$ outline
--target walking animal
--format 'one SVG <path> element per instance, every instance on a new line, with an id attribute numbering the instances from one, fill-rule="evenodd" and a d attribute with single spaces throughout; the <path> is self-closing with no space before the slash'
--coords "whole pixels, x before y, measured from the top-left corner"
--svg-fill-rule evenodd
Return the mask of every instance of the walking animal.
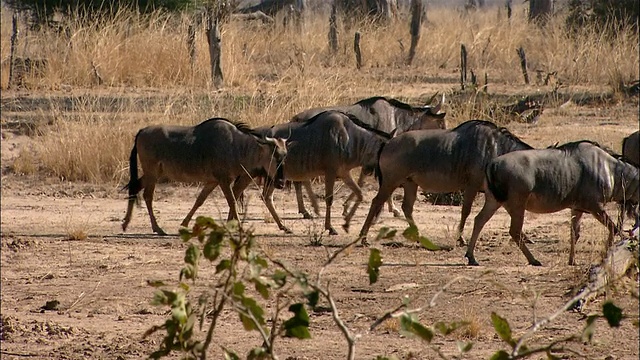
<path id="1" fill-rule="evenodd" d="M 263 137 L 256 133 L 246 125 L 221 118 L 213 118 L 194 126 L 151 126 L 143 128 L 137 133 L 130 157 L 130 180 L 127 186 L 129 193 L 127 212 L 122 224 L 123 232 L 130 222 L 134 204 L 140 191 L 144 189 L 143 195 L 150 218 L 153 232 L 166 235 L 157 223 L 153 210 L 152 204 L 155 185 L 160 177 L 166 177 L 171 180 L 181 182 L 203 182 L 204 186 L 197 198 L 195 204 L 180 225 L 187 226 L 192 216 L 216 187 L 220 185 L 229 206 L 228 220 L 237 219 L 236 201 L 231 186 L 234 179 L 249 173 L 262 175 L 272 179 L 275 186 L 282 187 L 284 183 L 283 172 L 283 162 L 286 155 L 286 144 L 284 139 Z M 137 160 L 139 156 L 143 176 L 138 178 Z"/>
<path id="2" fill-rule="evenodd" d="M 640 131 L 636 131 L 623 139 L 622 148 L 622 155 L 625 159 L 627 161 L 637 166 L 640 166 Z"/>
<path id="3" fill-rule="evenodd" d="M 575 244 L 580 236 L 580 223 L 583 213 L 589 213 L 608 228 L 607 248 L 612 247 L 614 235 L 620 230 L 608 216 L 603 206 L 609 201 L 639 203 L 639 171 L 637 167 L 607 152 L 595 143 L 588 141 L 578 141 L 551 148 L 513 152 L 496 158 L 486 167 L 486 179 L 485 204 L 475 219 L 473 232 L 466 253 L 469 265 L 479 265 L 474 257 L 474 248 L 482 228 L 499 207 L 504 206 L 511 218 L 510 234 L 531 265 L 541 266 L 525 245 L 522 230 L 525 210 L 537 213 L 551 213 L 571 208 L 571 240 L 569 258 L 569 266 L 574 264 Z"/>
<path id="4" fill-rule="evenodd" d="M 459 234 L 458 243 L 464 245 L 463 230 L 473 202 L 478 192 L 482 190 L 485 166 L 494 158 L 505 153 L 532 148 L 506 129 L 487 121 L 470 120 L 450 130 L 428 130 L 412 131 L 396 136 L 387 143 L 381 151 L 376 174 L 381 187 L 372 202 L 368 215 L 360 232 L 362 243 L 366 245 L 366 235 L 374 220 L 380 212 L 383 204 L 391 195 L 394 189 L 400 186 L 404 187 L 404 197 L 402 207 L 405 217 L 410 224 L 415 224 L 412 216 L 413 208 L 416 199 L 418 186 L 429 192 L 450 192 L 463 190 L 464 199 L 462 209 L 461 219 L 457 229 Z"/>
<path id="5" fill-rule="evenodd" d="M 352 218 L 362 199 L 362 190 L 350 175 L 350 170 L 357 167 L 373 168 L 377 162 L 379 151 L 382 145 L 391 138 L 391 135 L 373 128 L 359 120 L 356 116 L 336 111 L 327 111 L 319 113 L 304 123 L 295 122 L 276 125 L 271 128 L 271 136 L 286 137 L 288 146 L 287 157 L 284 176 L 287 180 L 303 182 L 319 176 L 325 176 L 325 201 L 326 205 L 325 228 L 332 235 L 338 234 L 331 224 L 331 208 L 333 201 L 334 185 L 337 178 L 341 178 L 344 182 L 356 195 L 355 203 L 345 218 L 347 222 Z M 267 206 L 279 227 L 285 231 L 289 231 L 282 223 L 274 210 L 272 197 L 273 187 L 266 187 L 265 198 Z M 235 194 L 241 193 L 248 184 L 246 179 L 240 179 L 233 189 Z"/>
<path id="6" fill-rule="evenodd" d="M 290 122 L 305 122 L 323 111 L 333 110 L 353 115 L 372 128 L 391 134 L 395 130 L 397 135 L 407 131 L 425 129 L 446 129 L 445 113 L 440 112 L 445 100 L 444 94 L 436 106 L 419 106 L 415 107 L 395 99 L 383 97 L 372 97 L 361 100 L 352 105 L 344 106 L 314 108 L 306 110 L 294 116 Z M 301 186 L 305 187 L 314 208 L 314 212 L 318 215 L 319 209 L 315 194 L 311 191 L 310 181 L 301 182 L 294 182 L 298 202 L 298 209 L 305 219 L 313 218 L 305 208 L 302 198 Z M 364 184 L 365 176 L 373 173 L 374 168 L 367 168 L 363 167 L 359 176 L 357 183 L 360 187 Z M 351 194 L 343 204 L 343 215 L 346 216 L 350 212 L 349 205 L 355 197 L 355 192 Z M 388 210 L 399 218 L 400 212 L 395 206 L 391 196 L 388 201 Z M 436 97 L 437 93 L 427 103 L 431 104 Z"/>

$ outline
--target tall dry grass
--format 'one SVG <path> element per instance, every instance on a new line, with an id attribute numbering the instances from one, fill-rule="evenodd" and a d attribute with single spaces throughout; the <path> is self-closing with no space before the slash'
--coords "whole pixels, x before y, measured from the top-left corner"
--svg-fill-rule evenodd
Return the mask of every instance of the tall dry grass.
<path id="1" fill-rule="evenodd" d="M 113 18 L 90 23 L 77 18 L 62 21 L 62 32 L 51 28 L 35 32 L 22 25 L 18 56 L 47 59 L 48 65 L 43 74 L 26 74 L 23 85 L 33 94 L 45 94 L 51 106 L 33 117 L 53 125 L 43 127 L 32 150 L 24 152 L 14 165 L 15 171 L 25 173 L 42 171 L 65 179 L 98 182 L 120 182 L 135 132 L 142 126 L 153 123 L 194 124 L 213 116 L 221 116 L 246 122 L 254 126 L 282 122 L 304 108 L 350 102 L 370 95 L 389 95 L 416 102 L 425 100 L 436 91 L 449 91 L 457 87 L 460 45 L 467 46 L 469 67 L 482 79 L 486 73 L 495 92 L 521 87 L 523 81 L 515 48 L 522 46 L 526 51 L 534 84 L 536 69 L 543 73 L 555 71 L 565 85 L 608 88 L 638 77 L 638 34 L 621 32 L 614 34 L 587 29 L 572 36 L 567 35 L 562 14 L 558 15 L 544 29 L 525 22 L 524 7 L 519 6 L 510 22 L 504 13 L 496 9 L 467 14 L 455 9 L 430 8 L 412 67 L 404 65 L 410 41 L 407 15 L 385 28 L 369 24 L 360 25 L 364 68 L 357 72 L 352 49 L 353 30 L 339 29 L 340 51 L 330 55 L 327 44 L 328 21 L 326 16 L 309 16 L 303 29 L 284 28 L 280 19 L 272 26 L 255 23 L 231 22 L 222 28 L 223 49 L 222 60 L 225 88 L 218 92 L 211 88 L 208 52 L 203 25 L 198 28 L 196 65 L 191 69 L 186 43 L 187 28 L 191 22 L 190 17 L 156 13 L 143 16 L 131 11 L 121 11 Z M 3 62 L 0 87 L 7 90 L 11 13 L 4 10 L 1 15 L 1 54 Z M 59 105 L 61 99 L 70 95 L 83 99 L 70 108 Z M 104 97 L 132 100 L 104 105 Z M 104 83 L 98 86 L 93 68 L 98 71 Z M 3 120 L 11 116 L 3 111 Z"/>

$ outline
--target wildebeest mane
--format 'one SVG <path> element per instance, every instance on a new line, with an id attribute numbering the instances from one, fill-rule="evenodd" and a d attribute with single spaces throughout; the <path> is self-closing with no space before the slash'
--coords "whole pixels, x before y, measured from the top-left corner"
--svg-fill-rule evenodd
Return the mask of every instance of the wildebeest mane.
<path id="1" fill-rule="evenodd" d="M 505 127 L 501 127 L 492 122 L 484 120 L 470 120 L 459 125 L 450 131 L 458 131 L 464 128 L 474 126 L 485 126 L 496 132 L 501 135 L 502 135 L 508 139 L 520 144 L 524 145 L 530 149 L 534 149 L 532 147 L 518 137 Z"/>
<path id="2" fill-rule="evenodd" d="M 248 135 L 252 135 L 258 139 L 264 140 L 264 136 L 247 124 L 243 122 L 238 122 L 230 120 L 226 118 L 217 117 L 215 118 L 210 118 L 195 126 L 200 126 L 210 122 L 217 121 L 224 121 L 229 123 L 236 127 L 240 131 Z"/>
<path id="3" fill-rule="evenodd" d="M 611 156 L 619 160 L 625 161 L 622 156 L 622 155 L 615 152 L 611 149 L 594 141 L 590 140 L 579 140 L 577 141 L 569 142 L 558 146 L 550 147 L 567 152 L 575 150 L 580 144 L 585 143 L 590 144 L 601 149 Z"/>
<path id="4" fill-rule="evenodd" d="M 362 128 L 386 139 L 391 139 L 391 134 L 385 132 L 375 128 L 368 124 L 362 121 L 354 115 L 345 112 L 334 110 L 326 110 L 316 115 L 305 122 L 303 126 L 304 127 L 308 126 L 314 122 L 326 113 L 331 113 L 331 112 L 340 114 L 345 116 L 355 124 Z"/>
<path id="5" fill-rule="evenodd" d="M 383 100 L 387 102 L 393 106 L 401 109 L 410 111 L 423 110 L 422 108 L 417 108 L 393 98 L 389 98 L 381 96 L 377 96 L 363 99 L 355 103 L 354 105 L 359 105 L 364 107 L 369 108 L 376 102 L 379 100 Z"/>

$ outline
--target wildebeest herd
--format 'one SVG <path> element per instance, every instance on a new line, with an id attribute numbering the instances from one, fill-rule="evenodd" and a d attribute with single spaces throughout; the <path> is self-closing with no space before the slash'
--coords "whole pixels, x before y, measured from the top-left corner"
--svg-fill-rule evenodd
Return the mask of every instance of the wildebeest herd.
<path id="1" fill-rule="evenodd" d="M 345 231 L 363 198 L 361 187 L 366 175 L 374 173 L 380 185 L 359 235 L 365 245 L 368 231 L 386 202 L 396 217 L 401 215 L 392 202 L 392 194 L 396 188 L 403 188 L 402 212 L 409 224 L 415 224 L 412 214 L 418 188 L 431 192 L 463 191 L 462 215 L 457 229 L 458 243 L 464 245 L 463 230 L 477 192 L 485 192 L 485 204 L 475 219 L 472 235 L 467 245 L 466 255 L 469 265 L 475 265 L 474 248 L 484 225 L 500 207 L 504 207 L 511 218 L 509 233 L 531 265 L 540 265 L 525 244 L 529 240 L 522 231 L 525 210 L 537 213 L 551 213 L 571 208 L 571 238 L 569 264 L 573 264 L 575 244 L 580 235 L 580 219 L 585 212 L 591 214 L 609 230 L 607 247 L 611 246 L 615 235 L 621 233 L 624 215 L 636 219 L 630 234 L 639 228 L 638 205 L 640 198 L 640 158 L 638 131 L 623 139 L 621 157 L 588 139 L 536 150 L 505 128 L 485 120 L 469 120 L 452 129 L 446 129 L 445 113 L 441 111 L 445 96 L 432 107 L 433 97 L 427 106 L 412 106 L 397 100 L 381 97 L 364 99 L 352 105 L 309 109 L 294 116 L 290 122 L 256 129 L 222 118 L 213 118 L 192 127 L 178 126 L 151 126 L 141 129 L 136 136 L 130 159 L 129 202 L 122 228 L 126 231 L 138 193 L 142 190 L 154 233 L 165 235 L 154 216 L 152 204 L 155 185 L 161 176 L 177 182 L 203 182 L 203 188 L 181 225 L 186 227 L 196 211 L 219 184 L 229 205 L 228 219 L 238 219 L 237 202 L 244 190 L 258 178 L 264 179 L 262 193 L 267 207 L 281 231 L 290 232 L 276 212 L 272 197 L 275 188 L 284 188 L 285 180 L 293 182 L 296 192 L 299 213 L 305 218 L 311 218 L 302 201 L 302 187 L 308 192 L 315 213 L 319 215 L 319 206 L 309 184 L 313 178 L 324 177 L 326 211 L 324 229 L 331 234 L 337 234 L 330 221 L 336 180 L 341 179 L 352 192 L 344 205 Z M 619 203 L 620 215 L 615 223 L 603 208 L 609 202 Z M 362 167 L 358 182 L 351 177 L 350 170 Z M 144 175 L 138 178 L 137 159 Z"/>

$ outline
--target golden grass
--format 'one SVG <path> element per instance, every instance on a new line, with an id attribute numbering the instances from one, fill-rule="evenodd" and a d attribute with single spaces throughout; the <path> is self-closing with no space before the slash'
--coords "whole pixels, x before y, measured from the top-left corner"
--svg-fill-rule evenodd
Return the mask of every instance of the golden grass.
<path id="1" fill-rule="evenodd" d="M 214 116 L 226 117 L 256 126 L 287 121 L 293 115 L 305 108 L 350 102 L 371 95 L 387 95 L 414 102 L 424 101 L 436 92 L 458 88 L 460 44 L 465 44 L 468 52 L 468 63 L 482 84 L 487 73 L 490 89 L 499 92 L 506 87 L 523 84 L 516 51 L 521 46 L 526 50 L 533 86 L 523 88 L 523 92 L 549 91 L 550 87 L 536 84 L 536 69 L 543 73 L 556 71 L 563 84 L 574 86 L 616 88 L 622 82 L 638 78 L 638 34 L 621 32 L 614 36 L 588 29 L 572 37 L 567 36 L 562 14 L 558 15 L 543 29 L 524 21 L 524 4 L 515 9 L 511 22 L 497 9 L 465 14 L 455 9 L 431 8 L 412 67 L 404 65 L 410 40 L 406 15 L 384 29 L 367 23 L 359 27 L 365 68 L 357 72 L 352 48 L 353 30 L 339 29 L 340 50 L 334 56 L 329 53 L 327 43 L 328 21 L 326 16 L 309 17 L 303 29 L 284 28 L 280 21 L 274 26 L 233 21 L 222 27 L 224 88 L 217 92 L 211 86 L 207 43 L 203 25 L 198 28 L 196 65 L 191 69 L 185 37 L 191 19 L 185 16 L 156 13 L 146 16 L 123 10 L 112 19 L 89 23 L 74 18 L 62 23 L 66 31 L 59 32 L 52 29 L 29 31 L 22 24 L 18 57 L 46 58 L 48 65 L 43 74 L 26 74 L 23 85 L 31 92 L 49 94 L 50 109 L 33 116 L 37 121 L 52 124 L 43 129 L 32 150 L 24 152 L 12 167 L 19 173 L 45 172 L 63 179 L 96 182 L 120 182 L 126 174 L 128 156 L 136 130 L 149 123 L 195 124 Z M 3 65 L 0 74 L 0 89 L 7 90 L 11 27 L 11 12 L 2 11 L 0 49 Z M 472 97 L 469 103 L 449 108 L 449 124 L 455 124 L 484 112 Z M 61 105 L 61 97 L 79 97 L 79 103 L 70 108 Z M 100 74 L 103 84 L 99 85 L 94 69 Z M 105 98 L 118 99 L 106 105 Z M 3 112 L 3 120 L 10 115 Z"/>

